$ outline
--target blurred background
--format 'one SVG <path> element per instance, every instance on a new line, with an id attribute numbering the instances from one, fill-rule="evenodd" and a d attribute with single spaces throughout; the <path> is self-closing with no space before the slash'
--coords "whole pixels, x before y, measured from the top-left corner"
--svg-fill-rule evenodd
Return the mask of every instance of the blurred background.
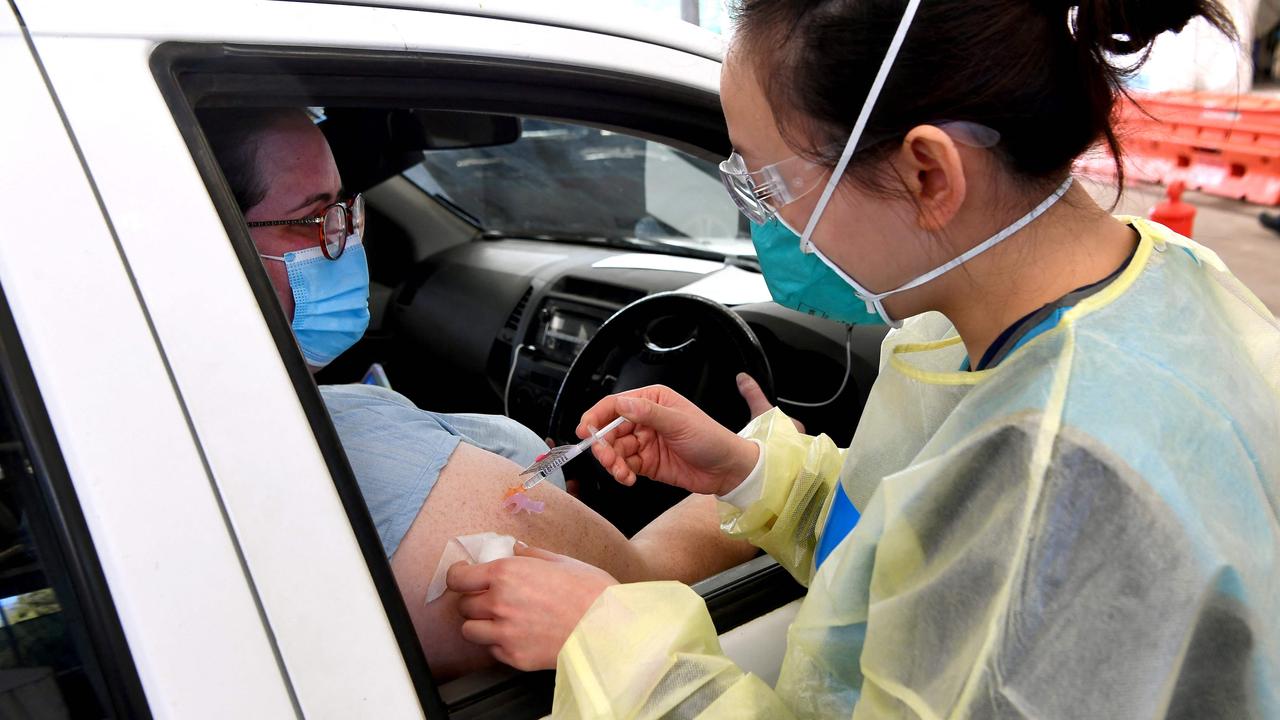
<path id="1" fill-rule="evenodd" d="M 1107 171 L 1111 158 L 1103 153 L 1078 169 L 1097 201 L 1118 213 L 1147 216 L 1167 199 L 1168 187 L 1178 182 L 1188 187 L 1174 213 L 1188 206 L 1195 212 L 1193 229 L 1185 234 L 1214 249 L 1273 312 L 1280 313 L 1280 198 L 1280 0 L 1222 0 L 1234 19 L 1241 42 L 1235 45 L 1200 19 L 1192 22 L 1180 33 L 1167 33 L 1158 39 L 1148 60 L 1129 85 L 1144 109 L 1121 121 L 1127 154 L 1127 182 L 1122 193 L 1117 193 L 1114 175 Z M 598 13 L 611 7 L 657 18 L 683 20 L 725 37 L 732 33 L 731 3 L 715 0 L 598 0 L 590 5 Z M 1157 210 L 1156 219 L 1170 224 Z"/>

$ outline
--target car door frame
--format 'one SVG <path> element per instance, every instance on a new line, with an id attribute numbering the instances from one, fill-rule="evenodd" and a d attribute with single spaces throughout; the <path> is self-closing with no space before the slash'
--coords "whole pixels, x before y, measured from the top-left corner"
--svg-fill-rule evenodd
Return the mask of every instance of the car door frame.
<path id="1" fill-rule="evenodd" d="M 322 104 L 323 98 L 361 93 L 385 101 L 395 88 L 379 89 L 365 75 L 393 78 L 403 97 L 421 97 L 422 91 L 405 87 L 422 79 L 397 76 L 392 70 L 410 63 L 424 76 L 428 65 L 439 65 L 439 74 L 457 79 L 458 85 L 435 85 L 429 93 L 439 109 L 525 114 L 627 131 L 707 157 L 728 153 L 728 142 L 716 92 L 703 88 L 691 88 L 601 68 L 590 74 L 579 68 L 570 75 L 560 66 L 503 58 L 456 58 L 447 55 L 363 52 L 357 54 L 328 48 L 254 47 L 170 43 L 153 54 L 155 73 L 176 88 L 182 86 L 184 72 L 196 75 L 226 73 L 227 79 L 186 76 L 189 95 L 175 90 L 167 94 L 172 105 L 212 98 L 219 103 L 242 101 L 256 93 L 285 100 L 286 104 Z M 701 585 L 722 633 L 747 623 L 756 616 L 783 606 L 803 591 L 776 563 L 754 565 L 750 572 L 726 573 L 722 580 Z M 490 712 L 511 711 L 525 700 L 545 701 L 547 677 L 532 675 L 505 679 L 501 684 L 457 697 L 453 707 L 468 716 L 483 716 Z M 239 221 L 239 212 L 224 198 L 224 207 L 230 235 Z M 192 116 L 187 138 L 198 148 L 199 136 Z M 619 102 L 620 96 L 634 98 L 648 94 L 651 103 Z M 209 166 L 206 173 L 212 186 L 219 181 L 216 168 Z M 273 80 L 257 75 L 283 72 L 290 77 Z M 530 78 L 539 79 L 540 87 L 530 88 Z M 684 112 L 696 106 L 697 113 Z"/>
<path id="2" fill-rule="evenodd" d="M 45 5 L 35 40 L 65 101 L 69 126 L 82 138 L 84 160 L 99 182 L 102 206 L 115 218 L 122 255 L 133 265 L 140 304 L 153 314 L 154 332 L 171 363 L 173 386 L 187 403 L 192 433 L 207 456 L 208 475 L 225 500 L 227 521 L 243 548 L 244 571 L 261 595 L 261 622 L 277 640 L 281 674 L 294 691 L 297 714 L 369 713 L 404 716 L 408 698 L 432 716 L 444 711 L 344 455 L 260 265 L 238 212 L 172 72 L 171 43 L 190 41 L 239 63 L 260 52 L 278 64 L 294 53 L 316 61 L 327 55 L 341 62 L 388 57 L 404 63 L 448 58 L 464 69 L 484 57 L 534 73 L 558 70 L 609 81 L 646 99 L 663 92 L 700 105 L 705 137 L 689 146 L 704 154 L 724 154 L 729 149 L 715 95 L 719 64 L 713 59 L 634 40 L 559 27 L 408 10 L 265 3 L 259 12 L 229 19 L 200 9 L 193 18 L 159 5 L 144 15 L 104 16 L 96 35 L 75 24 L 62 32 Z M 335 588 L 340 577 L 351 596 L 349 624 L 341 627 L 350 656 L 335 655 L 318 636 L 325 627 L 325 589 Z M 282 438 L 276 448 L 263 441 L 262 417 L 229 423 L 231 397 L 245 398 L 247 387 Z M 161 178 L 173 208 L 141 203 L 135 191 L 150 178 Z M 110 102 L 107 80 L 138 111 L 135 118 L 104 117 L 99 110 Z M 280 535 L 271 525 L 273 518 L 302 527 L 323 549 Z M 194 269 L 163 256 L 178 246 Z M 231 345 L 238 355 L 221 364 L 210 360 Z M 180 311 L 194 292 L 209 306 Z M 90 54 L 98 61 L 95 68 L 76 67 L 75 58 Z M 325 562 L 323 573 L 299 570 Z M 329 479 L 329 488 L 303 480 Z M 342 32 L 319 32 L 327 24 Z M 667 139 L 684 133 L 654 133 Z"/>

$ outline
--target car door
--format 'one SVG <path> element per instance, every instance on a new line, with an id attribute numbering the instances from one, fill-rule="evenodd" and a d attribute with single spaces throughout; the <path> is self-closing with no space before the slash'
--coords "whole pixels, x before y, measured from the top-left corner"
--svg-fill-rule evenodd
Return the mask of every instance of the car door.
<path id="1" fill-rule="evenodd" d="M 231 243 L 148 63 L 157 42 L 152 37 L 209 29 L 200 13 L 217 18 L 230 38 L 236 25 L 314 41 L 329 34 L 369 46 L 387 45 L 395 36 L 390 27 L 351 8 L 329 8 L 333 24 L 319 22 L 326 9 L 284 4 L 240 3 L 247 14 L 234 18 L 218 12 L 234 5 L 192 10 L 164 5 L 133 14 L 128 7 L 110 9 L 117 32 L 77 30 L 76 4 L 38 3 L 23 6 L 32 38 L 114 231 L 119 252 L 129 268 L 137 301 L 145 307 L 154 341 L 164 349 L 173 391 L 183 402 L 188 434 L 200 447 L 203 474 L 234 537 L 241 573 L 251 580 L 260 631 L 270 638 L 272 664 L 290 705 L 274 710 L 240 714 L 209 711 L 216 716 L 419 717 L 431 699 L 420 697 L 343 503 L 352 502 L 331 481 L 331 463 L 346 464 L 333 442 L 327 455 L 317 443 L 312 421 L 328 426 L 314 388 L 300 399 L 294 385 L 311 382 L 296 354 L 283 358 L 276 346 L 289 332 L 279 313 L 266 317 L 251 284 L 263 277 L 246 277 L 238 251 Z M 392 582 L 383 559 L 381 580 Z"/>
<path id="2" fill-rule="evenodd" d="M 173 364 L 157 341 L 154 320 L 142 303 L 135 274 L 76 138 L 69 133 L 66 114 L 32 45 L 32 37 L 11 5 L 0 6 L 0 58 L 8 101 L 0 132 L 0 187 L 11 209 L 0 237 L 0 369 L 16 439 L 5 443 L 5 453 L 22 452 L 15 465 L 6 460 L 6 481 L 29 482 L 20 525 L 35 538 L 37 555 L 71 626 L 84 629 L 77 651 L 102 702 L 99 710 L 110 717 L 236 717 L 292 715 L 295 707 L 260 601 L 248 576 L 205 454 L 195 438 L 188 405 L 173 381 Z M 73 691 L 64 687 L 65 708 L 28 698 L 17 707 L 0 700 L 0 714 L 22 712 L 18 717 L 81 717 Z M 4 596 L 16 576 L 6 571 Z M 6 618 L 8 640 L 19 638 Z"/>

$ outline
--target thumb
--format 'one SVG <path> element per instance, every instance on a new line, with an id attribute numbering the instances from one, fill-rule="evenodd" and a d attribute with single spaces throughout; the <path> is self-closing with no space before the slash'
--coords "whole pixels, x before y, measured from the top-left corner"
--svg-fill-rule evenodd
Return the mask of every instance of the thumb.
<path id="1" fill-rule="evenodd" d="M 619 397 L 616 406 L 618 413 L 635 424 L 651 427 L 661 435 L 670 435 L 686 429 L 688 424 L 687 418 L 682 414 L 670 408 L 658 404 L 644 398 L 634 397 Z"/>
<path id="2" fill-rule="evenodd" d="M 527 557 L 531 557 L 554 562 L 563 559 L 561 555 L 517 541 L 513 549 L 515 556 Z"/>
<path id="3" fill-rule="evenodd" d="M 756 380 L 746 373 L 739 373 L 736 378 L 739 392 L 747 404 L 752 418 L 758 417 L 772 409 L 773 405 L 765 395 Z"/>

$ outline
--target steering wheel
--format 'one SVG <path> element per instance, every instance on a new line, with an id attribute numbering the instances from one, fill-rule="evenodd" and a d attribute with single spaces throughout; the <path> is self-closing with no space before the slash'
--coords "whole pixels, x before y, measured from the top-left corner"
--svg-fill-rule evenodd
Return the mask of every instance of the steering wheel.
<path id="1" fill-rule="evenodd" d="M 677 293 L 661 293 L 638 300 L 615 313 L 581 350 L 564 379 L 553 408 L 550 431 L 556 442 L 577 442 L 575 430 L 583 413 L 606 395 L 653 384 L 664 384 L 679 392 L 722 425 L 736 430 L 750 421 L 749 409 L 737 389 L 736 374 L 745 371 L 757 380 L 768 398 L 774 399 L 771 370 L 759 340 L 747 324 L 725 306 L 702 297 Z M 572 462 L 570 473 L 579 480 L 580 499 L 618 527 L 628 537 L 687 495 L 686 491 L 642 477 L 630 488 L 618 484 L 591 456 Z"/>

